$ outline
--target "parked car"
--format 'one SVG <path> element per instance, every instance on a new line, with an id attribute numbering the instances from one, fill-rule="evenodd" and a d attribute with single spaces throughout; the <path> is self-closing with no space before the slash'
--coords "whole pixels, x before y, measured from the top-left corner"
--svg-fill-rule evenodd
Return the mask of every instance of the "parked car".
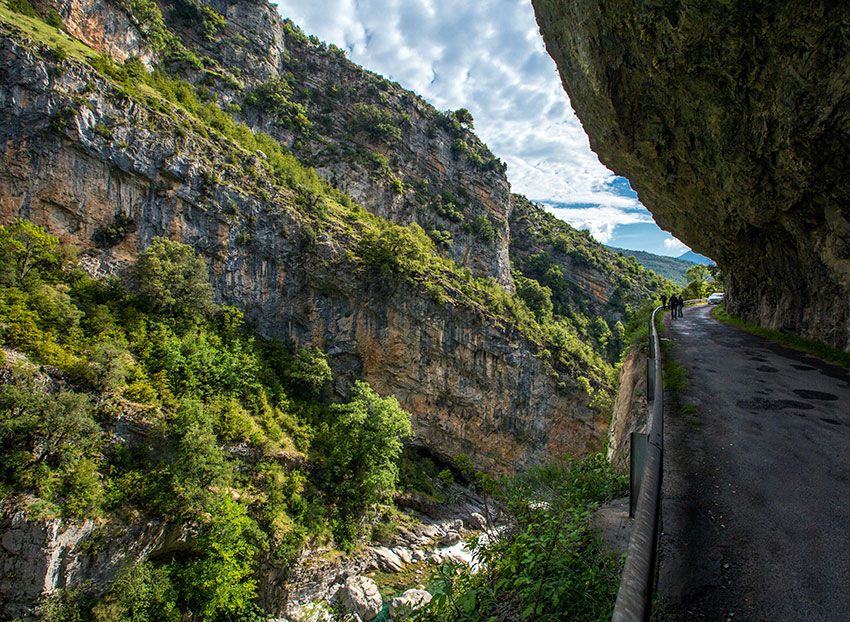
<path id="1" fill-rule="evenodd" d="M 718 304 L 724 301 L 724 293 L 716 292 L 709 295 L 707 300 L 709 304 Z"/>

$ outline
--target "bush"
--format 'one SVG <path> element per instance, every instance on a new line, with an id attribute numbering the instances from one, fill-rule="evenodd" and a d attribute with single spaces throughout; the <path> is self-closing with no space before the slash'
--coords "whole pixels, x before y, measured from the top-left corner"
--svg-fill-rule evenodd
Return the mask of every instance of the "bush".
<path id="1" fill-rule="evenodd" d="M 480 551 L 481 569 L 474 575 L 467 566 L 443 568 L 437 577 L 433 600 L 428 607 L 414 615 L 414 619 L 423 622 L 476 622 L 480 620 L 536 620 L 560 621 L 609 619 L 618 588 L 620 566 L 617 559 L 604 551 L 588 522 L 592 511 L 599 504 L 625 491 L 625 479 L 615 475 L 602 454 L 581 460 L 567 460 L 563 463 L 533 468 L 526 474 L 498 483 L 495 488 L 497 498 L 505 508 L 508 524 L 501 537 L 484 545 Z"/>
<path id="2" fill-rule="evenodd" d="M 365 133 L 369 139 L 389 145 L 393 145 L 401 140 L 400 120 L 389 111 L 376 105 L 363 103 L 357 103 L 354 108 L 355 114 L 352 123 L 352 128 L 355 133 L 360 132 Z"/>
<path id="3" fill-rule="evenodd" d="M 196 254 L 192 247 L 166 238 L 157 237 L 153 239 L 150 245 L 141 255 L 134 269 L 134 278 L 136 291 L 143 305 L 157 313 L 185 318 L 191 318 L 210 315 L 215 308 L 213 290 L 208 278 L 208 269 L 205 261 Z"/>
<path id="4" fill-rule="evenodd" d="M 553 304 L 551 299 L 552 291 L 547 287 L 542 285 L 537 281 L 533 279 L 527 278 L 519 274 L 513 275 L 517 295 L 528 307 L 535 315 L 538 322 L 544 323 L 552 320 L 553 316 Z"/>
<path id="5" fill-rule="evenodd" d="M 33 283 L 42 281 L 61 266 L 62 258 L 58 238 L 27 220 L 20 219 L 7 226 L 0 226 L 0 281 L 3 285 L 25 288 Z"/>
<path id="6" fill-rule="evenodd" d="M 309 128 L 311 123 L 307 115 L 307 110 L 304 105 L 292 101 L 293 89 L 287 79 L 275 78 L 257 86 L 246 95 L 245 104 L 249 106 L 254 106 L 273 118 L 278 123 L 288 128 L 301 130 Z"/>
<path id="7" fill-rule="evenodd" d="M 317 348 L 308 347 L 299 349 L 289 361 L 284 371 L 284 376 L 288 382 L 288 386 L 292 389 L 295 394 L 306 398 L 315 399 L 321 395 L 325 387 L 331 382 L 333 375 L 325 354 Z"/>
<path id="8" fill-rule="evenodd" d="M 168 569 L 163 567 L 158 568 L 149 562 L 142 562 L 124 567 L 118 574 L 107 592 L 93 610 L 94 622 L 179 622 L 181 618 L 180 613 L 176 605 L 177 594 L 170 580 Z"/>

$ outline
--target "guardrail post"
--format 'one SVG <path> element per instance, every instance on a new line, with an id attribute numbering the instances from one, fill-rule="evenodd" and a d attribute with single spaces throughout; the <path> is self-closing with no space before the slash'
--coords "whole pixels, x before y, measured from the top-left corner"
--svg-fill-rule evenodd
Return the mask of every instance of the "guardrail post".
<path id="1" fill-rule="evenodd" d="M 649 323 L 648 337 L 649 343 L 649 359 L 654 359 L 656 355 L 655 350 L 655 345 L 653 333 L 654 329 L 654 324 L 655 312 L 650 316 Z"/>
<path id="2" fill-rule="evenodd" d="M 654 390 L 656 374 L 655 358 L 650 358 L 647 362 L 647 400 L 650 405 L 653 402 L 655 397 L 655 392 Z"/>

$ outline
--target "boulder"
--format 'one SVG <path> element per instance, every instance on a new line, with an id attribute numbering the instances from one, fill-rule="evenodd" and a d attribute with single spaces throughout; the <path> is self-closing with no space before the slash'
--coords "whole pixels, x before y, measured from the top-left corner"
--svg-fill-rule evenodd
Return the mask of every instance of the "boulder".
<path id="1" fill-rule="evenodd" d="M 365 622 L 369 622 L 378 616 L 383 606 L 383 602 L 376 583 L 371 578 L 360 575 L 355 575 L 347 578 L 338 595 L 342 606 L 347 610 L 357 615 Z"/>
<path id="2" fill-rule="evenodd" d="M 390 600 L 389 607 L 389 612 L 392 619 L 397 622 L 403 619 L 412 612 L 425 606 L 432 600 L 432 596 L 428 591 L 417 589 L 411 589 L 406 591 L 401 595 Z"/>
<path id="3" fill-rule="evenodd" d="M 391 550 L 385 547 L 373 547 L 372 551 L 379 568 L 388 572 L 398 572 L 402 569 L 403 563 L 399 556 Z"/>
<path id="4" fill-rule="evenodd" d="M 467 517 L 466 522 L 466 528 L 473 530 L 484 530 L 486 527 L 486 520 L 482 514 L 474 512 Z"/>

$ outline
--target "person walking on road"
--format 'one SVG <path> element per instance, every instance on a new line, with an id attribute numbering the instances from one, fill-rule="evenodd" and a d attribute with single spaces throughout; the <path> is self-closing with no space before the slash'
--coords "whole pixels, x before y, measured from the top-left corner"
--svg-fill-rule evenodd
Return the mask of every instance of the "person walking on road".
<path id="1" fill-rule="evenodd" d="M 670 297 L 669 302 L 671 313 L 671 319 L 675 319 L 677 316 L 677 309 L 678 299 L 675 294 Z"/>
<path id="2" fill-rule="evenodd" d="M 662 303 L 662 308 L 665 309 L 666 309 L 667 305 L 667 298 L 666 294 L 662 294 L 660 298 Z"/>
<path id="3" fill-rule="evenodd" d="M 684 301 L 682 296 L 678 296 L 677 301 L 678 317 L 682 319 L 683 315 Z"/>

